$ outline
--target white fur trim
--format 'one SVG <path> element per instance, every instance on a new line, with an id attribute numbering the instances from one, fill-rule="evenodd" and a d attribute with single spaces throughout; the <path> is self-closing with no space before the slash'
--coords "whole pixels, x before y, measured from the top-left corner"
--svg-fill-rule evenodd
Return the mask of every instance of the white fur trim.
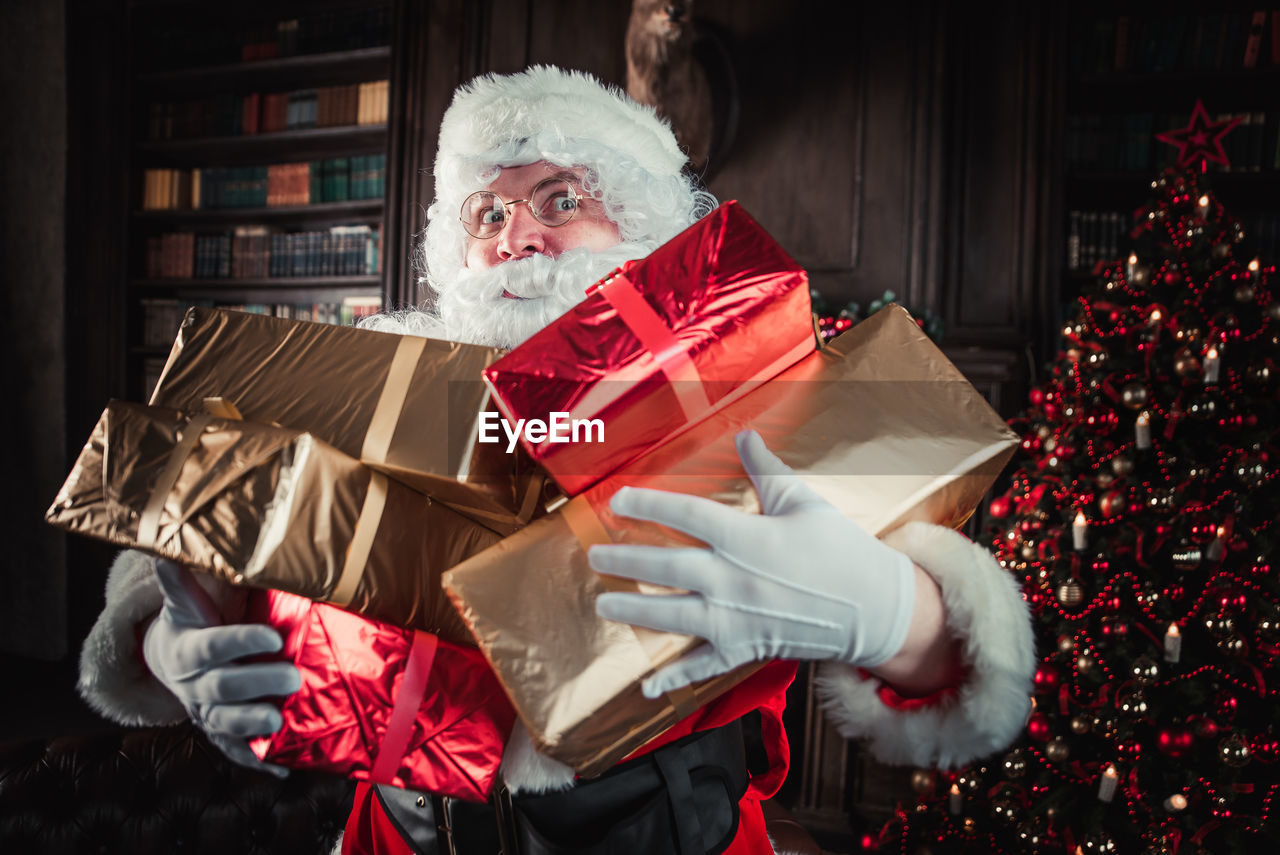
<path id="1" fill-rule="evenodd" d="M 900 711 L 883 705 L 876 692 L 878 681 L 864 679 L 855 668 L 826 662 L 820 669 L 815 686 L 830 718 L 844 737 L 867 739 L 870 752 L 883 762 L 928 767 L 955 768 L 1007 747 L 1023 730 L 1030 708 L 1035 649 L 1029 609 L 1013 576 L 1002 568 L 988 551 L 948 528 L 919 522 L 906 525 L 885 537 L 885 542 L 907 555 L 940 585 L 949 631 L 963 642 L 962 655 L 970 671 L 955 700 L 918 710 Z"/>
<path id="2" fill-rule="evenodd" d="M 521 165 L 541 160 L 563 164 L 584 163 L 583 153 L 575 151 L 587 142 L 612 150 L 618 156 L 630 156 L 656 178 L 678 175 L 687 160 L 669 126 L 652 108 L 639 104 L 614 87 L 605 86 L 586 73 L 538 65 L 512 75 L 483 75 L 458 88 L 442 120 L 435 170 L 436 196 L 458 203 L 475 188 L 475 175 L 495 166 Z"/>
<path id="3" fill-rule="evenodd" d="M 163 598 L 154 573 L 155 557 L 137 550 L 125 550 L 118 555 L 108 572 L 105 606 L 87 637 L 81 651 L 78 690 L 86 702 L 96 711 L 108 719 L 124 725 L 141 726 L 172 724 L 186 718 L 186 712 L 176 698 L 148 670 L 139 651 L 140 625 L 149 622 L 160 610 Z M 205 574 L 197 574 L 198 579 L 225 614 L 233 593 L 230 587 Z"/>
<path id="4" fill-rule="evenodd" d="M 574 786 L 575 772 L 571 767 L 537 752 L 524 725 L 517 720 L 505 748 L 501 770 L 502 778 L 512 793 L 540 793 L 566 790 Z"/>

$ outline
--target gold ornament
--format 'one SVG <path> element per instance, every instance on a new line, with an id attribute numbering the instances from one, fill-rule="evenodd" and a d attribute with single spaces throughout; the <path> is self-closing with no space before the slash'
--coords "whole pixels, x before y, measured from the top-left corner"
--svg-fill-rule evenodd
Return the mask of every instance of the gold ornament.
<path id="1" fill-rule="evenodd" d="M 1045 747 L 1045 754 L 1048 759 L 1054 762 L 1064 762 L 1070 757 L 1070 748 L 1069 744 L 1065 738 L 1059 736 L 1052 738 Z"/>
<path id="2" fill-rule="evenodd" d="M 1232 734 L 1218 744 L 1219 758 L 1229 766 L 1238 768 L 1247 765 L 1252 757 L 1249 747 L 1238 734 Z"/>
<path id="3" fill-rule="evenodd" d="M 1122 386 L 1121 393 L 1122 404 L 1134 410 L 1141 410 L 1146 404 L 1149 398 L 1149 391 L 1145 384 L 1137 381 L 1132 381 Z"/>
<path id="4" fill-rule="evenodd" d="M 1084 716 L 1073 716 L 1070 722 L 1070 728 L 1073 734 L 1078 735 L 1082 735 L 1090 731 L 1092 724 L 1092 720 Z"/>
<path id="5" fill-rule="evenodd" d="M 1195 569 L 1200 565 L 1202 558 L 1201 550 L 1197 547 L 1188 545 L 1184 548 L 1176 550 L 1171 553 L 1171 562 L 1175 568 L 1181 571 L 1186 571 Z"/>
<path id="6" fill-rule="evenodd" d="M 1079 606 L 1084 600 L 1084 592 L 1082 586 L 1077 582 L 1073 580 L 1060 586 L 1057 591 L 1057 598 L 1060 604 L 1069 608 L 1074 608 Z"/>
<path id="7" fill-rule="evenodd" d="M 1012 779 L 1021 778 L 1027 772 L 1027 762 L 1024 756 L 1020 750 L 1016 750 L 1011 752 L 1004 758 L 1003 765 L 1006 776 Z"/>
<path id="8" fill-rule="evenodd" d="M 1143 654 L 1139 656 L 1131 663 L 1130 674 L 1140 684 L 1147 685 L 1154 682 L 1159 676 L 1159 665 L 1147 655 Z"/>
<path id="9" fill-rule="evenodd" d="M 974 834 L 977 829 L 977 823 L 975 819 L 971 817 L 965 817 L 962 823 L 962 827 L 965 833 L 970 834 Z"/>
<path id="10" fill-rule="evenodd" d="M 1217 640 L 1217 646 L 1224 655 L 1232 657 L 1241 657 L 1246 653 L 1247 647 L 1244 639 L 1237 633 L 1231 633 L 1231 634 Z"/>
<path id="11" fill-rule="evenodd" d="M 934 792 L 936 784 L 936 772 L 931 769 L 914 769 L 911 775 L 911 786 L 914 792 L 923 795 Z"/>
<path id="12" fill-rule="evenodd" d="M 1002 822 L 1010 823 L 1014 821 L 1017 817 L 1018 812 L 1016 803 L 1007 797 L 995 799 L 991 804 L 990 811 L 992 818 Z"/>
<path id="13" fill-rule="evenodd" d="M 1180 376 L 1187 377 L 1199 373 L 1201 365 L 1199 357 L 1192 351 L 1188 348 L 1184 347 L 1175 354 L 1173 365 L 1174 372 Z"/>
<path id="14" fill-rule="evenodd" d="M 1149 710 L 1148 704 L 1140 693 L 1135 692 L 1130 695 L 1118 701 L 1117 707 L 1123 714 L 1133 717 L 1145 717 Z"/>
<path id="15" fill-rule="evenodd" d="M 1095 664 L 1093 658 L 1086 654 L 1081 654 L 1076 659 L 1075 665 L 1078 671 L 1082 674 L 1089 674 L 1092 670 Z"/>
<path id="16" fill-rule="evenodd" d="M 1075 641 L 1072 636 L 1064 633 L 1058 636 L 1057 641 L 1057 647 L 1059 652 L 1065 653 L 1069 653 L 1074 649 Z"/>
<path id="17" fill-rule="evenodd" d="M 1254 299 L 1256 292 L 1254 286 L 1249 283 L 1241 283 L 1234 288 L 1233 293 L 1233 298 L 1240 303 L 1249 303 Z"/>
<path id="18" fill-rule="evenodd" d="M 1084 839 L 1079 848 L 1083 855 L 1110 855 L 1117 851 L 1116 844 L 1112 838 L 1104 832 L 1095 832 Z"/>
<path id="19" fill-rule="evenodd" d="M 1217 639 L 1221 639 L 1225 638 L 1233 633 L 1235 629 L 1234 619 L 1228 615 L 1217 615 L 1204 618 L 1203 623 L 1206 630 Z"/>

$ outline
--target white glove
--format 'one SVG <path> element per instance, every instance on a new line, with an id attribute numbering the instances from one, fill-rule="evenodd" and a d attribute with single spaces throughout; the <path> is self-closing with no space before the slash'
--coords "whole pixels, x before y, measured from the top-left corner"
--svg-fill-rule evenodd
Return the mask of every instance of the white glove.
<path id="1" fill-rule="evenodd" d="M 247 737 L 277 732 L 284 723 L 280 711 L 269 702 L 246 703 L 255 699 L 290 694 L 302 685 L 297 667 L 287 662 L 237 664 L 236 659 L 280 651 L 283 639 L 273 628 L 259 623 L 222 626 L 216 606 L 187 569 L 165 559 L 157 559 L 156 574 L 165 597 L 162 609 L 147 631 L 143 646 L 144 659 L 152 673 L 176 696 L 196 724 L 234 763 L 286 777 L 286 768 L 261 762 L 248 746 Z"/>
<path id="2" fill-rule="evenodd" d="M 604 593 L 597 598 L 597 613 L 604 618 L 660 630 L 701 637 L 709 642 L 646 679 L 642 691 L 650 698 L 679 687 L 724 673 L 746 663 L 769 659 L 833 660 L 872 668 L 892 658 L 903 645 L 910 625 L 915 595 L 914 566 L 907 557 L 880 542 L 806 485 L 793 471 L 767 449 L 757 432 L 745 430 L 736 437 L 739 456 L 760 497 L 762 514 L 747 514 L 702 497 L 641 488 L 623 488 L 610 501 L 613 512 L 666 525 L 706 542 L 710 549 L 631 545 L 597 545 L 588 552 L 591 566 L 599 572 L 685 589 L 689 594 Z"/>

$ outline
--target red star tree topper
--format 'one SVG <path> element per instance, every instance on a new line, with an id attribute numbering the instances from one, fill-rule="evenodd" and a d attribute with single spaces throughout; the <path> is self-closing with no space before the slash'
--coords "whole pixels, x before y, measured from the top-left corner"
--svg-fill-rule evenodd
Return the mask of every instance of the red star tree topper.
<path id="1" fill-rule="evenodd" d="M 1189 125 L 1184 128 L 1163 132 L 1156 134 L 1158 140 L 1179 147 L 1178 165 L 1185 168 L 1191 166 L 1199 159 L 1216 162 L 1227 168 L 1229 164 L 1220 140 L 1242 120 L 1239 116 L 1220 121 L 1210 121 L 1202 102 L 1197 99 Z"/>

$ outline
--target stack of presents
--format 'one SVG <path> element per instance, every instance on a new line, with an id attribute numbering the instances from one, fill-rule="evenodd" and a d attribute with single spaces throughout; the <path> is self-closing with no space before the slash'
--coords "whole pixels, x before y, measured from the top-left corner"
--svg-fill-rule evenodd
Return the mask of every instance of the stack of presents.
<path id="1" fill-rule="evenodd" d="M 595 615 L 594 600 L 603 590 L 660 590 L 592 571 L 585 550 L 596 543 L 697 544 L 679 531 L 611 514 L 608 499 L 625 484 L 705 496 L 751 513 L 760 508 L 735 451 L 734 434 L 750 427 L 813 488 L 868 530 L 881 535 L 913 519 L 958 527 L 969 516 L 1014 449 L 1014 434 L 903 310 L 892 305 L 819 348 L 805 272 L 736 204 L 727 203 L 653 253 L 590 285 L 581 304 L 513 350 L 199 308 L 187 313 L 150 404 L 110 401 L 46 517 L 59 527 L 154 553 L 239 586 L 284 593 L 251 595 L 249 619 L 273 623 L 286 640 L 281 654 L 303 672 L 303 688 L 281 701 L 285 727 L 251 744 L 265 761 L 466 798 L 485 799 L 496 778 L 501 750 L 457 742 L 450 730 L 465 715 L 469 734 L 488 726 L 500 747 L 518 714 L 538 749 L 588 777 L 598 774 L 751 673 L 750 666 L 662 698 L 646 699 L 638 688 L 644 677 L 703 642 L 608 621 Z"/>

